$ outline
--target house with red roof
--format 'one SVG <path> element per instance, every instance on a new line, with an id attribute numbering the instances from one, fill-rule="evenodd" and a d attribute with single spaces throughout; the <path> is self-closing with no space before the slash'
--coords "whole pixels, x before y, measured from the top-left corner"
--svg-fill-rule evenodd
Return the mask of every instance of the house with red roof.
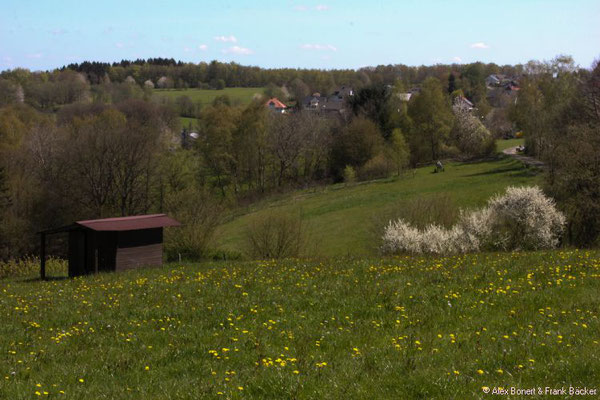
<path id="1" fill-rule="evenodd" d="M 285 113 L 287 108 L 287 106 L 277 98 L 270 98 L 265 104 L 266 107 L 275 112 L 281 113 Z"/>

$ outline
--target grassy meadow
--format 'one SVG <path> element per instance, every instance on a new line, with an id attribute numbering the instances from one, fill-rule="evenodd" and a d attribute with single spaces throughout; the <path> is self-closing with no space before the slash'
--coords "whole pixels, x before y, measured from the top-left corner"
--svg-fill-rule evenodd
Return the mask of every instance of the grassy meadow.
<path id="1" fill-rule="evenodd" d="M 250 103 L 256 94 L 262 94 L 264 89 L 262 88 L 234 87 L 220 90 L 204 89 L 154 89 L 154 96 L 160 96 L 169 98 L 173 100 L 180 96 L 188 96 L 195 104 L 200 103 L 204 106 L 211 104 L 216 97 L 226 95 L 229 97 L 232 104 L 246 105 Z M 180 117 L 181 125 L 183 128 L 187 128 L 191 125 L 192 129 L 196 126 L 197 122 L 196 118 Z"/>
<path id="2" fill-rule="evenodd" d="M 171 264 L 158 268 L 42 282 L 24 277 L 0 280 L 0 399 L 58 398 L 157 399 L 266 399 L 415 398 L 442 399 L 493 398 L 483 388 L 595 386 L 600 382 L 600 320 L 600 252 L 553 251 L 549 252 L 484 254 L 439 258 L 402 257 L 378 259 L 314 261 L 289 260 L 239 263 Z"/>
<path id="3" fill-rule="evenodd" d="M 256 94 L 262 94 L 264 89 L 260 88 L 235 87 L 233 88 L 226 88 L 221 90 L 203 89 L 154 89 L 154 96 L 162 96 L 170 98 L 174 100 L 180 96 L 187 96 L 195 103 L 201 103 L 205 105 L 211 104 L 216 97 L 224 95 L 227 95 L 234 104 L 238 103 L 242 105 L 250 103 Z"/>
<path id="4" fill-rule="evenodd" d="M 512 139 L 505 139 L 497 140 L 496 143 L 497 150 L 500 152 L 508 148 L 511 148 L 525 144 L 525 142 L 524 138 L 514 138 Z"/>
<path id="5" fill-rule="evenodd" d="M 409 172 L 402 176 L 350 185 L 340 184 L 298 191 L 274 197 L 238 210 L 217 231 L 217 243 L 222 249 L 244 253 L 246 226 L 254 219 L 272 212 L 301 213 L 308 236 L 307 253 L 313 256 L 364 256 L 377 254 L 374 248 L 373 224 L 379 216 L 387 214 L 403 201 L 444 194 L 449 195 L 457 207 L 466 209 L 484 205 L 488 198 L 511 185 L 532 185 L 541 182 L 540 176 L 512 158 L 506 157 L 495 160 L 475 163 L 449 163 L 443 173 L 433 173 L 433 167 L 423 167 Z"/>

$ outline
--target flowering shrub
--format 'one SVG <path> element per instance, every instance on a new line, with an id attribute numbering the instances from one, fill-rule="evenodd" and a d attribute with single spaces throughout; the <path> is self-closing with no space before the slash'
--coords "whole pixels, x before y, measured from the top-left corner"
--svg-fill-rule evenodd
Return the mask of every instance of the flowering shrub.
<path id="1" fill-rule="evenodd" d="M 529 250 L 553 248 L 557 246 L 565 224 L 565 216 L 556 209 L 554 201 L 544 195 L 539 187 L 509 187 L 505 195 L 493 197 L 488 203 L 488 207 L 493 211 L 494 247 L 505 250 L 518 249 Z"/>
<path id="2" fill-rule="evenodd" d="M 403 220 L 391 221 L 384 231 L 382 249 L 385 253 L 444 254 L 473 252 L 487 249 L 494 250 L 527 250 L 553 248 L 557 246 L 565 224 L 565 218 L 556 208 L 553 200 L 545 196 L 539 187 L 509 187 L 505 194 L 493 197 L 483 209 L 469 212 L 462 211 L 458 221 L 452 228 L 448 229 L 435 224 L 430 224 L 421 231 Z"/>

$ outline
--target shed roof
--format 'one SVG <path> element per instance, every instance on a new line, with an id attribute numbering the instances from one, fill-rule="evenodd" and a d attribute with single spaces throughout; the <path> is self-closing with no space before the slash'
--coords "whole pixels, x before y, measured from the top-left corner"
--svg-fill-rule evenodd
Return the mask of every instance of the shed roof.
<path id="1" fill-rule="evenodd" d="M 124 217 L 100 219 L 92 220 L 76 221 L 76 224 L 83 226 L 96 231 L 121 231 L 145 229 L 174 226 L 180 226 L 181 224 L 177 221 L 169 217 L 165 214 L 153 214 L 151 215 L 145 215 Z"/>
<path id="2" fill-rule="evenodd" d="M 150 215 L 145 215 L 122 217 L 101 219 L 77 221 L 73 224 L 62 227 L 42 231 L 38 233 L 48 234 L 68 231 L 84 227 L 96 231 L 123 231 L 147 229 L 174 226 L 180 226 L 181 223 L 169 217 L 165 214 L 154 214 Z"/>

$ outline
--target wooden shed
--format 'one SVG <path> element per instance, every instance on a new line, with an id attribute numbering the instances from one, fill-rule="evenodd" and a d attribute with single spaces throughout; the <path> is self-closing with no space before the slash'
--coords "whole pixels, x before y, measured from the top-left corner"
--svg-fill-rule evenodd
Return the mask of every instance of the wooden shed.
<path id="1" fill-rule="evenodd" d="M 165 214 L 154 214 L 137 216 L 78 221 L 70 225 L 63 227 L 40 232 L 41 238 L 40 256 L 41 262 L 41 278 L 45 280 L 45 261 L 46 235 L 55 233 L 68 232 L 68 272 L 70 277 L 105 271 L 120 271 L 145 266 L 162 264 L 163 246 L 163 228 L 182 225 Z"/>

